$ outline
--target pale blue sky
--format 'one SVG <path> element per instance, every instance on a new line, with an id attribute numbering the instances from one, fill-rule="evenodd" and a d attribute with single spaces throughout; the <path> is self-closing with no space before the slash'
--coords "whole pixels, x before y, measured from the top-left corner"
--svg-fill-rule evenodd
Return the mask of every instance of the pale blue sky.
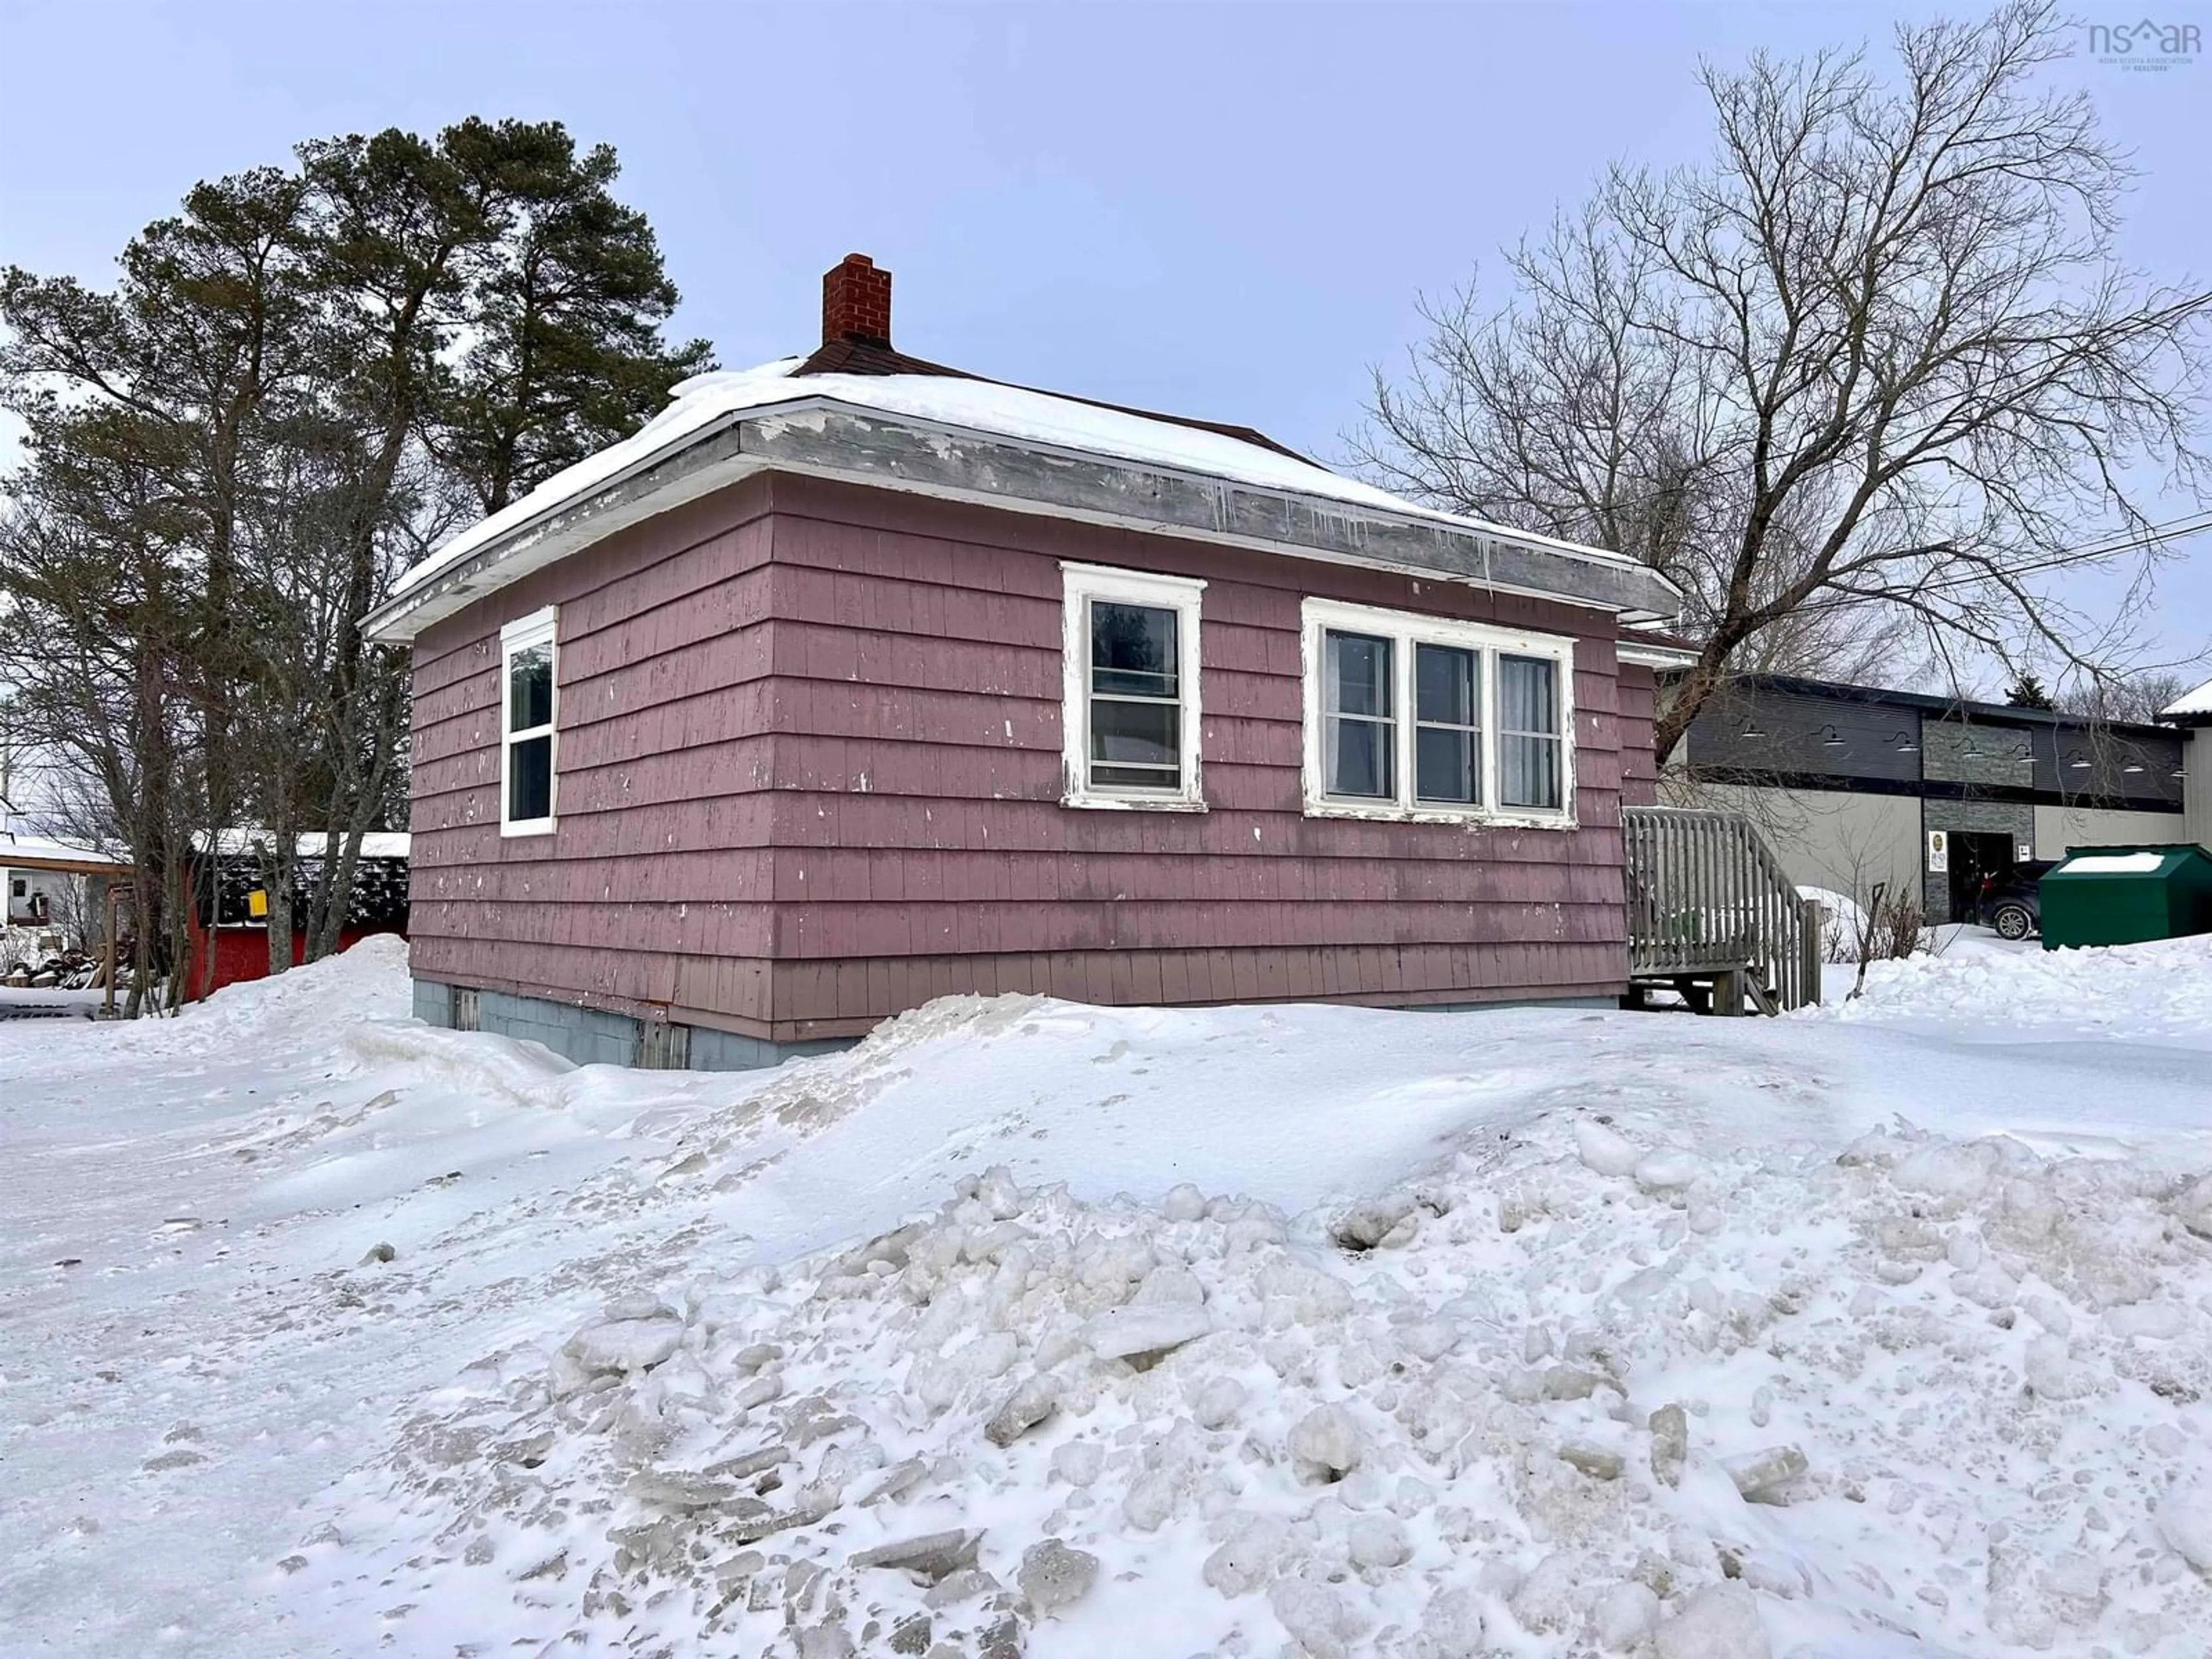
<path id="1" fill-rule="evenodd" d="M 1898 7 L 1870 4 L 994 4 L 957 8 L 658 3 L 240 3 L 0 0 L 0 258 L 104 282 L 119 244 L 197 179 L 281 158 L 297 138 L 396 124 L 428 131 L 466 113 L 554 117 L 621 151 L 626 196 L 649 212 L 686 299 L 680 320 L 736 367 L 811 346 L 817 331 L 819 273 L 847 251 L 866 251 L 896 272 L 895 336 L 905 349 L 1010 380 L 1252 424 L 1327 459 L 1358 413 L 1372 363 L 1396 360 L 1416 334 L 1415 294 L 1459 283 L 1618 156 L 1662 161 L 1692 155 L 1706 138 L 1697 59 L 1885 38 Z M 2166 75 L 2067 64 L 2148 173 L 2124 235 L 2129 257 L 2172 279 L 2212 271 L 2203 169 L 2212 132 L 2212 53 Z M 2195 655 L 2212 641 L 2212 538 L 2199 538 L 2162 580 L 2153 624 L 2165 655 Z M 2166 7 L 2212 36 L 2212 7 Z"/>

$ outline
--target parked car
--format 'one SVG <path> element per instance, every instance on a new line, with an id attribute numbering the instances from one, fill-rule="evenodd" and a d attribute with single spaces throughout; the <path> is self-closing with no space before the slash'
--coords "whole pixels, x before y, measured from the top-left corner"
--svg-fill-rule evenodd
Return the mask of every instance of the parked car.
<path id="1" fill-rule="evenodd" d="M 2032 860 L 2014 865 L 2003 871 L 1983 878 L 1977 898 L 1974 919 L 2008 940 L 2020 941 L 2040 932 L 2039 884 L 2043 876 L 2056 866 L 2057 860 Z"/>

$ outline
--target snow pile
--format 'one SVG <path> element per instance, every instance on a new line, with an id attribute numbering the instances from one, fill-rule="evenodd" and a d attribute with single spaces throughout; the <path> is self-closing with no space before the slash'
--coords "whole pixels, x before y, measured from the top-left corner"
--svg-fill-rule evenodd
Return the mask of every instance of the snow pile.
<path id="1" fill-rule="evenodd" d="M 2051 1041 L 2117 1034 L 2197 1048 L 2212 1048 L 2212 934 L 2132 945 L 2052 951 L 1960 951 L 1875 963 L 1869 967 L 1863 996 L 1805 1011 L 1797 1018 L 1997 1029 Z"/>
<path id="2" fill-rule="evenodd" d="M 422 1409 L 283 1565 L 300 1618 L 376 1609 L 397 1651 L 822 1656 L 1309 1656 L 1313 1659 L 1618 1653 L 1668 1659 L 2039 1650 L 2199 1656 L 2212 1601 L 2212 1176 L 2179 1177 L 2142 1162 L 2044 1159 L 2017 1142 L 1881 1131 L 1836 1150 L 1674 1146 L 1644 1121 L 1556 1110 L 1524 1131 L 1473 1130 L 1416 1180 L 1300 1216 L 1192 1187 L 1092 1203 L 995 1169 L 963 1177 L 938 1206 L 859 1246 L 724 1271 L 711 1256 L 615 1297 L 562 1338 L 489 1352 Z"/>
<path id="3" fill-rule="evenodd" d="M 2068 874 L 2154 874 L 2165 863 L 2166 855 L 2160 852 L 2140 851 L 2130 853 L 2076 854 L 2066 865 Z"/>
<path id="4" fill-rule="evenodd" d="M 2052 1653 L 2200 1659 L 2211 1610 L 2212 1052 L 2183 1047 L 2142 996 L 2076 1042 L 1975 1027 L 2002 994 L 1920 1021 L 1901 994 L 1814 1018 L 1697 1021 L 1553 1009 L 1435 1016 L 1343 1008 L 1096 1009 L 1028 998 L 934 1003 L 848 1053 L 738 1076 L 573 1066 L 533 1046 L 412 1023 L 398 945 L 373 940 L 343 957 L 135 1029 L 0 1023 L 0 1649 L 178 1655 L 914 1654 L 920 1659 L 1632 1655 L 1637 1659 Z"/>
<path id="5" fill-rule="evenodd" d="M 398 1018 L 410 1012 L 406 941 L 395 936 L 373 935 L 335 956 L 279 975 L 227 986 L 202 1002 L 185 1005 L 173 1018 L 148 1018 L 103 1026 L 91 1036 L 99 1046 L 113 1052 L 143 1056 L 208 1056 L 232 1051 L 245 1043 L 281 1043 L 305 1040 L 356 1021 Z"/>

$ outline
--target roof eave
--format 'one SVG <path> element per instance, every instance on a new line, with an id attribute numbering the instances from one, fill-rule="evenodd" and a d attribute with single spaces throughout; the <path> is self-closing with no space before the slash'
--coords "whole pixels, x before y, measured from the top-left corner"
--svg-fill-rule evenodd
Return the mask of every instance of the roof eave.
<path id="1" fill-rule="evenodd" d="M 2152 722 L 2108 720 L 2097 717 L 1941 696 L 1937 695 L 1817 680 L 1797 676 L 1752 673 L 1729 676 L 1728 683 L 1758 690 L 1869 705 L 1912 709 L 1942 718 L 2034 727 L 2098 729 L 2126 736 L 2170 736 L 2174 717 L 2160 714 Z M 2212 725 L 2212 714 L 2202 719 Z"/>
<path id="2" fill-rule="evenodd" d="M 1617 647 L 1616 655 L 1620 662 L 1648 667 L 1659 671 L 1694 667 L 1701 654 L 1693 648 L 1636 641 L 1632 631 L 1625 634 Z"/>
<path id="3" fill-rule="evenodd" d="M 762 469 L 743 453 L 734 416 L 693 435 L 694 441 L 650 456 L 587 493 L 512 529 L 416 586 L 392 596 L 363 618 L 362 634 L 374 643 L 407 644 L 425 629 L 530 574 L 559 562 L 620 531 L 734 483 Z"/>
<path id="4" fill-rule="evenodd" d="M 130 862 L 97 854 L 80 856 L 72 854 L 30 852 L 11 848 L 4 839 L 0 839 L 0 869 L 88 875 L 127 874 L 132 867 Z"/>
<path id="5" fill-rule="evenodd" d="M 802 398 L 736 415 L 496 540 L 379 608 L 363 625 L 372 640 L 401 643 L 493 591 L 627 526 L 757 472 L 789 472 L 1232 544 L 1328 562 L 1360 564 L 1540 597 L 1637 617 L 1671 617 L 1679 611 L 1680 591 L 1650 568 L 1607 553 L 1477 528 L 1411 511 L 1401 515 L 1354 503 L 881 414 L 824 398 Z"/>

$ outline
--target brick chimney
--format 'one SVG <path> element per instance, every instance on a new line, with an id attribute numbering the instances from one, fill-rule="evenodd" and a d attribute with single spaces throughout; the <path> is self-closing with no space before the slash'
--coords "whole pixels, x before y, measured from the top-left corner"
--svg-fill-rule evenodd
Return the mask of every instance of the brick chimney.
<path id="1" fill-rule="evenodd" d="M 824 275 L 823 289 L 823 344 L 827 345 L 848 338 L 890 346 L 891 272 L 877 269 L 870 257 L 853 252 Z"/>

